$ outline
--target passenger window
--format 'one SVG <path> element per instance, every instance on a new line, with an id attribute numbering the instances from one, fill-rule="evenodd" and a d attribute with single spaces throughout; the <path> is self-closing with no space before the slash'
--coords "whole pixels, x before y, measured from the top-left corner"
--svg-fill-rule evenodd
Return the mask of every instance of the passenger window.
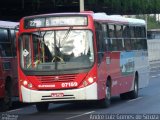
<path id="1" fill-rule="evenodd" d="M 123 27 L 119 25 L 116 25 L 116 35 L 118 38 L 122 38 L 122 35 Z"/>
<path id="2" fill-rule="evenodd" d="M 0 29 L 0 42 L 4 42 L 2 43 L 6 42 L 10 42 L 10 39 L 8 37 L 8 33 L 7 29 Z"/>
<path id="3" fill-rule="evenodd" d="M 109 42 L 110 40 L 109 50 L 112 51 L 118 51 L 117 40 L 118 39 L 110 39 Z"/>
<path id="4" fill-rule="evenodd" d="M 135 38 L 135 28 L 134 27 L 130 27 L 130 32 L 131 38 Z"/>
<path id="5" fill-rule="evenodd" d="M 114 25 L 108 25 L 109 29 L 108 33 L 109 31 L 109 37 L 111 38 L 115 38 L 116 37 L 115 34 L 115 29 Z"/>
<path id="6" fill-rule="evenodd" d="M 12 56 L 11 47 L 11 43 L 1 43 L 0 46 L 0 56 L 3 57 L 11 57 Z"/>
<path id="7" fill-rule="evenodd" d="M 12 50 L 11 41 L 8 34 L 8 30 L 6 29 L 0 29 L 0 56 L 3 57 L 8 57 L 12 56 Z"/>
<path id="8" fill-rule="evenodd" d="M 123 33 L 122 33 L 124 38 L 130 38 L 130 31 L 129 26 L 124 26 Z"/>
<path id="9" fill-rule="evenodd" d="M 130 39 L 125 39 L 124 42 L 124 48 L 127 52 L 128 51 L 132 49 L 131 47 L 131 43 Z"/>

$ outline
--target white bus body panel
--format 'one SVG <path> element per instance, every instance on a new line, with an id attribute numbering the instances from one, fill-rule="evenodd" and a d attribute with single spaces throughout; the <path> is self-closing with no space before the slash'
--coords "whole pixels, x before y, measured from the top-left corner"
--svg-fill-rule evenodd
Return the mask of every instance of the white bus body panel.
<path id="1" fill-rule="evenodd" d="M 149 83 L 149 72 L 150 74 L 149 63 L 148 56 L 143 56 L 143 54 L 148 54 L 145 52 L 146 53 L 142 52 L 136 52 L 136 54 L 140 54 L 136 57 L 135 58 L 135 71 L 139 72 L 138 73 L 139 88 L 147 87 Z"/>
<path id="2" fill-rule="evenodd" d="M 94 83 L 89 86 L 83 88 L 77 89 L 65 90 L 61 90 L 45 91 L 41 91 L 31 90 L 22 86 L 21 85 L 22 97 L 23 102 L 29 102 L 27 103 L 36 102 L 55 101 L 63 101 L 80 100 L 96 100 L 98 99 L 97 92 L 97 83 Z M 62 97 L 52 97 L 51 94 L 53 93 L 62 93 L 65 95 Z"/>

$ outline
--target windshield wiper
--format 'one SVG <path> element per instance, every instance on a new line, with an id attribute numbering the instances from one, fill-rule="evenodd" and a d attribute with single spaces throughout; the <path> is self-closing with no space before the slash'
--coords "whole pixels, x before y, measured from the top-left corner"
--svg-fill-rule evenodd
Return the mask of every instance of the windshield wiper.
<path id="1" fill-rule="evenodd" d="M 67 39 L 70 33 L 70 32 L 73 28 L 73 26 L 69 27 L 69 28 L 63 38 L 62 41 L 64 41 Z M 61 43 L 59 39 L 59 46 L 61 49 Z M 65 43 L 66 42 L 64 42 L 64 43 Z"/>
<path id="2" fill-rule="evenodd" d="M 66 33 L 63 39 L 64 40 L 66 40 L 68 37 L 70 32 L 73 28 L 73 26 L 69 27 L 69 28 Z"/>

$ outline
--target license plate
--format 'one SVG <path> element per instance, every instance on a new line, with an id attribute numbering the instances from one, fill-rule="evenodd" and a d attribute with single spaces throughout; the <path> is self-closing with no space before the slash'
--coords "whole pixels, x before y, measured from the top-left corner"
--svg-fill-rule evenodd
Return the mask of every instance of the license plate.
<path id="1" fill-rule="evenodd" d="M 51 96 L 54 97 L 63 97 L 64 95 L 64 93 L 51 93 Z"/>

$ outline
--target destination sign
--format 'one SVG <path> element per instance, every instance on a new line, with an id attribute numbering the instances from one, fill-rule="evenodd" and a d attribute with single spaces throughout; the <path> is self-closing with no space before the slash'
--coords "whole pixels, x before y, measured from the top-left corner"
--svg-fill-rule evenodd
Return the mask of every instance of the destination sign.
<path id="1" fill-rule="evenodd" d="M 52 16 L 52 17 L 50 16 L 48 17 L 44 17 L 34 18 L 36 17 L 32 18 L 26 18 L 24 21 L 24 28 L 27 29 L 34 28 L 49 27 L 70 26 L 86 26 L 88 24 L 87 19 L 87 17 L 85 16 Z"/>

